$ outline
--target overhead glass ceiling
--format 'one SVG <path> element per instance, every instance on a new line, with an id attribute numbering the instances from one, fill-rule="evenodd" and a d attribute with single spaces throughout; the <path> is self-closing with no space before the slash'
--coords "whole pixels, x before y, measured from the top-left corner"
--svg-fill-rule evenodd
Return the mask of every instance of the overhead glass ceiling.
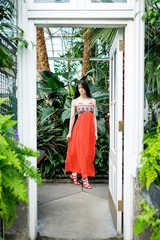
<path id="1" fill-rule="evenodd" d="M 77 57 L 83 57 L 83 36 L 82 29 L 80 28 L 44 28 L 46 45 L 49 58 L 53 57 L 55 58 L 66 57 L 68 52 L 70 52 L 70 56 L 71 58 L 76 60 L 75 58 Z M 107 51 L 103 51 L 103 55 L 102 52 L 102 47 L 98 41 L 95 48 L 95 57 L 105 58 L 108 57 Z M 80 56 L 80 52 L 81 52 L 81 56 Z"/>
<path id="2" fill-rule="evenodd" d="M 78 29 L 70 28 L 45 28 L 45 36 L 47 49 L 48 53 L 48 57 L 61 57 L 67 54 L 68 50 L 69 51 L 73 53 L 72 49 L 73 45 L 74 44 L 78 42 L 83 42 L 83 39 L 77 36 L 76 38 L 77 30 Z"/>
<path id="3" fill-rule="evenodd" d="M 91 2 L 96 3 L 127 3 L 127 0 L 91 0 Z"/>
<path id="4" fill-rule="evenodd" d="M 69 0 L 34 0 L 35 3 L 68 3 L 71 1 Z"/>
<path id="5" fill-rule="evenodd" d="M 59 28 L 55 28 L 47 27 L 49 28 L 44 28 L 44 33 L 47 51 L 49 61 L 50 69 L 50 70 L 55 72 L 62 71 L 69 71 L 68 66 L 70 65 L 72 69 L 72 70 L 81 71 L 82 66 L 83 54 L 83 33 L 81 28 L 69 28 L 63 27 Z M 105 59 L 109 57 L 107 51 L 103 48 L 99 42 L 97 42 L 97 43 L 91 51 L 90 61 L 100 61 Z"/>

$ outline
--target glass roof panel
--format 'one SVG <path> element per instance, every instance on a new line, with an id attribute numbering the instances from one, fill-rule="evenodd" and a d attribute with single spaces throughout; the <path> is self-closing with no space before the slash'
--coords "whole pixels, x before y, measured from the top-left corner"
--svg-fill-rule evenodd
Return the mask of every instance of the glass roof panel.
<path id="1" fill-rule="evenodd" d="M 50 70 L 54 72 L 62 72 L 67 71 L 70 69 L 77 71 L 81 71 L 82 66 L 83 54 L 83 41 L 84 43 L 83 36 L 83 29 L 79 28 L 68 28 L 64 27 L 62 28 L 56 27 L 58 28 L 47 27 L 49 28 L 44 28 L 44 33 L 47 51 L 47 52 L 49 59 Z M 99 61 L 101 59 L 107 58 L 109 57 L 107 44 L 102 46 L 99 40 L 97 42 L 91 50 L 90 55 L 91 64 L 94 65 L 95 61 Z"/>
<path id="2" fill-rule="evenodd" d="M 68 3 L 71 1 L 69 0 L 34 0 L 35 3 Z"/>
<path id="3" fill-rule="evenodd" d="M 127 0 L 91 0 L 92 3 L 127 3 Z"/>

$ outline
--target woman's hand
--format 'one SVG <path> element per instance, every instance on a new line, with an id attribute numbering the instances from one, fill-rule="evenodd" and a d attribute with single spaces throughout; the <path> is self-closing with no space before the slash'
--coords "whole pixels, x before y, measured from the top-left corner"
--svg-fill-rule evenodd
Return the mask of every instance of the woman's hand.
<path id="1" fill-rule="evenodd" d="M 69 141 L 71 138 L 71 133 L 68 133 L 67 137 L 65 138 Z"/>
<path id="2" fill-rule="evenodd" d="M 96 132 L 95 136 L 96 140 L 98 140 L 98 136 Z"/>

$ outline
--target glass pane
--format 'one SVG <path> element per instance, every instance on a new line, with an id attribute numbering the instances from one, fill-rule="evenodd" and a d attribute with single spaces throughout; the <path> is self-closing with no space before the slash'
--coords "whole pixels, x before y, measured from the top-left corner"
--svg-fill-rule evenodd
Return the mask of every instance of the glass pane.
<path id="1" fill-rule="evenodd" d="M 34 0 L 35 3 L 68 3 L 71 1 L 69 0 Z"/>
<path id="2" fill-rule="evenodd" d="M 2 97 L 3 98 L 7 98 L 7 100 L 3 103 L 5 104 L 0 105 L 0 115 L 3 114 L 14 114 L 14 117 L 13 115 L 12 119 L 17 120 L 17 107 L 16 90 L 16 80 L 15 76 L 9 76 L 7 77 L 0 69 L 0 101 Z M 9 48 L 8 49 L 9 51 Z"/>
<path id="3" fill-rule="evenodd" d="M 92 3 L 127 3 L 127 0 L 91 0 Z"/>

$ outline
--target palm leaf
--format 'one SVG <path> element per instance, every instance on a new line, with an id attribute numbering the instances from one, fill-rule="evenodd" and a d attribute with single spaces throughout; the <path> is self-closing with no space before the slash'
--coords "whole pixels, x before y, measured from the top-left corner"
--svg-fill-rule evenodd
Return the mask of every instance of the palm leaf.
<path id="1" fill-rule="evenodd" d="M 111 46 L 116 34 L 118 29 L 116 28 L 94 28 L 96 29 L 92 29 L 92 33 L 90 37 L 91 39 L 91 47 L 92 47 L 96 44 L 98 40 L 100 41 L 102 45 L 104 44 L 108 44 L 109 48 Z"/>

